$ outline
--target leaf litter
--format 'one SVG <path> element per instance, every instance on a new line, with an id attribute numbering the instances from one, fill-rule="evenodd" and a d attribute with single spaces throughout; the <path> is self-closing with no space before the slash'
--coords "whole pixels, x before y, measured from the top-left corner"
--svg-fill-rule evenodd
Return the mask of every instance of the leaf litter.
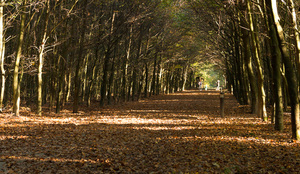
<path id="1" fill-rule="evenodd" d="M 291 128 L 288 113 L 285 117 L 285 129 L 281 132 L 274 131 L 272 123 L 262 121 L 250 112 L 249 106 L 239 106 L 232 95 L 226 93 L 225 100 L 225 117 L 221 119 L 219 109 L 219 93 L 215 91 L 201 91 L 191 90 L 173 94 L 156 96 L 136 102 L 130 102 L 99 108 L 95 102 L 91 108 L 83 107 L 78 115 L 71 112 L 72 108 L 66 107 L 61 113 L 56 114 L 45 109 L 42 117 L 37 116 L 27 108 L 22 108 L 20 117 L 15 117 L 8 111 L 0 114 L 0 173 L 300 173 L 300 143 L 291 140 Z"/>

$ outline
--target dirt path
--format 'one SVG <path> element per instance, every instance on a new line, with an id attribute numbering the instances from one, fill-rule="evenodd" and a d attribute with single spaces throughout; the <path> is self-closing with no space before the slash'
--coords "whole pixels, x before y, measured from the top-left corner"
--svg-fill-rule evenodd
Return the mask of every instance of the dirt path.
<path id="1" fill-rule="evenodd" d="M 288 121 L 285 131 L 281 133 L 273 131 L 272 125 L 264 122 L 249 113 L 249 108 L 239 106 L 233 96 L 226 94 L 225 99 L 225 118 L 219 118 L 219 93 L 215 91 L 200 91 L 193 90 L 169 95 L 154 96 L 149 99 L 136 102 L 129 102 L 121 105 L 109 106 L 97 111 L 96 106 L 89 108 L 83 108 L 79 114 L 74 114 L 65 109 L 61 114 L 45 113 L 43 117 L 38 117 L 23 108 L 22 116 L 17 118 L 8 113 L 0 115 L 0 173 L 146 173 L 263 173 L 300 173 L 300 143 L 290 141 L 290 130 Z"/>

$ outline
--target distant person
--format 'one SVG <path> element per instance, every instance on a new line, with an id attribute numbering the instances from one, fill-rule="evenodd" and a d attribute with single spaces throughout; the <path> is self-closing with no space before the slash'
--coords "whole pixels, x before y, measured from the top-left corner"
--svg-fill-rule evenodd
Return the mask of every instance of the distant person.
<path id="1" fill-rule="evenodd" d="M 198 83 L 199 89 L 201 92 L 202 90 L 202 83 L 201 79 Z"/>
<path id="2" fill-rule="evenodd" d="M 216 90 L 220 90 L 220 80 L 217 80 L 217 86 Z"/>

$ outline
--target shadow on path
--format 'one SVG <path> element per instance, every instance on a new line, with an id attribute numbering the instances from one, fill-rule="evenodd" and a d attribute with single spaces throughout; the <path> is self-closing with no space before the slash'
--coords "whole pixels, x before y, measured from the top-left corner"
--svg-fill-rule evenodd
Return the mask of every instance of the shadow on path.
<path id="1" fill-rule="evenodd" d="M 58 115 L 52 114 L 37 117 L 28 113 L 20 117 L 0 116 L 1 121 L 0 128 L 0 172 L 7 173 L 152 173 L 270 173 L 299 173 L 300 156 L 299 151 L 300 147 L 299 143 L 291 142 L 288 124 L 285 131 L 281 133 L 273 131 L 272 125 L 263 122 L 258 118 L 248 113 L 249 108 L 239 106 L 232 95 L 226 93 L 225 100 L 225 117 L 221 119 L 219 111 L 219 91 L 203 91 L 192 90 L 168 95 L 155 96 L 138 102 L 130 102 L 104 108 L 97 110 L 95 105 L 92 110 L 87 108 L 78 114 L 74 114 L 67 110 Z"/>

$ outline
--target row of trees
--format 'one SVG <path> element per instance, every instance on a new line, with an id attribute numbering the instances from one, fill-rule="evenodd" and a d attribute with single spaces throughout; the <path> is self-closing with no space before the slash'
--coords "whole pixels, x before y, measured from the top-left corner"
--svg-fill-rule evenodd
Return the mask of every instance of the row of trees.
<path id="1" fill-rule="evenodd" d="M 34 0 L 22 0 L 16 1 L 0 0 L 0 43 L 1 85 L 0 108 L 12 105 L 14 114 L 19 115 L 20 105 L 34 104 L 38 115 L 42 115 L 42 106 L 48 104 L 50 109 L 59 112 L 67 102 L 73 102 L 73 112 L 78 112 L 80 105 L 84 103 L 89 106 L 93 100 L 99 102 L 101 106 L 115 102 L 135 100 L 162 92 L 167 93 L 182 90 L 186 87 L 191 87 L 195 85 L 194 68 L 190 66 L 197 54 L 195 35 L 188 23 L 187 10 L 180 8 L 186 4 L 180 1 L 160 0 L 141 0 L 137 1 L 119 0 L 72 0 L 68 1 L 60 0 L 53 1 L 49 0 L 38 1 Z"/>
<path id="2" fill-rule="evenodd" d="M 252 112 L 266 121 L 270 116 L 276 130 L 283 130 L 283 110 L 291 106 L 292 137 L 300 140 L 299 95 L 300 69 L 299 54 L 300 46 L 298 25 L 299 11 L 299 3 L 293 0 L 284 1 L 268 0 L 226 0 L 222 1 L 188 0 L 141 0 L 137 1 L 117 0 L 76 0 L 68 1 L 58 0 L 54 1 L 46 0 L 41 1 L 29 0 L 11 1 L 0 0 L 0 51 L 1 85 L 0 106 L 1 110 L 4 105 L 13 105 L 13 112 L 18 116 L 20 104 L 36 103 L 36 112 L 41 116 L 43 104 L 47 104 L 58 113 L 67 102 L 73 102 L 73 112 L 78 112 L 79 106 L 83 103 L 90 105 L 92 100 L 98 101 L 100 106 L 121 101 L 137 100 L 141 98 L 162 93 L 176 92 L 195 85 L 195 81 L 200 62 L 213 62 L 212 67 L 225 71 L 229 90 L 233 89 L 233 93 L 241 104 L 251 104 Z M 271 105 L 274 112 L 269 116 L 266 109 Z"/>
<path id="3" fill-rule="evenodd" d="M 228 90 L 233 89 L 233 93 L 241 104 L 250 104 L 252 108 L 252 112 L 256 114 L 266 122 L 270 116 L 275 125 L 275 129 L 280 131 L 284 129 L 283 112 L 290 106 L 292 130 L 292 138 L 299 140 L 300 138 L 299 94 L 300 74 L 300 63 L 299 56 L 300 50 L 299 25 L 299 1 L 291 0 L 284 1 L 274 0 L 226 0 L 222 1 L 214 1 L 210 2 L 204 1 L 189 1 L 193 9 L 199 16 L 208 15 L 215 21 L 210 24 L 217 36 L 215 34 L 216 45 L 219 45 L 220 55 L 223 56 L 226 67 L 226 74 L 228 81 Z M 267 109 L 271 105 L 273 112 L 268 116 Z"/>

